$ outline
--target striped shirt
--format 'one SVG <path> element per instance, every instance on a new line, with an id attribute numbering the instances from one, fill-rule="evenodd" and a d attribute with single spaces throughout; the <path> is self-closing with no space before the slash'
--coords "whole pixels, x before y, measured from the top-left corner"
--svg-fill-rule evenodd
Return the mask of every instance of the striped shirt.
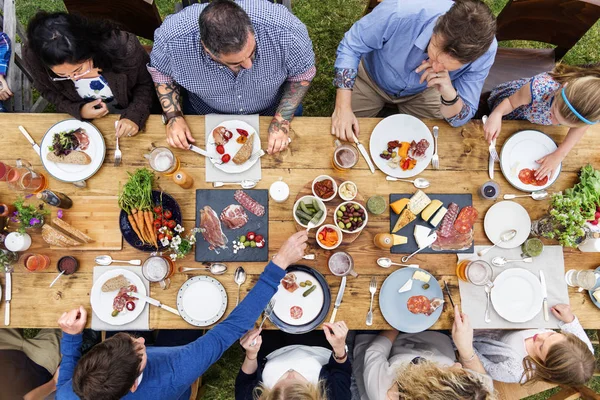
<path id="1" fill-rule="evenodd" d="M 6 76 L 9 62 L 11 53 L 11 42 L 9 37 L 5 32 L 0 32 L 0 75 Z"/>

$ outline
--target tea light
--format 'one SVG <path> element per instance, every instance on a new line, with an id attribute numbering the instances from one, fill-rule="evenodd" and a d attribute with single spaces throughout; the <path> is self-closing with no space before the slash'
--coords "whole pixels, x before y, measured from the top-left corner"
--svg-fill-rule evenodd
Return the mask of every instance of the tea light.
<path id="1" fill-rule="evenodd" d="M 285 202 L 289 197 L 290 190 L 288 185 L 284 182 L 280 180 L 273 183 L 270 187 L 269 192 L 270 196 L 275 202 L 280 203 Z"/>
<path id="2" fill-rule="evenodd" d="M 14 252 L 25 251 L 31 246 L 32 241 L 30 235 L 26 233 L 10 232 L 6 237 L 4 242 L 6 249 Z"/>
<path id="3" fill-rule="evenodd" d="M 500 193 L 500 188 L 496 183 L 492 181 L 488 181 L 481 186 L 480 191 L 479 193 L 481 198 L 489 200 L 493 200 L 497 199 Z"/>

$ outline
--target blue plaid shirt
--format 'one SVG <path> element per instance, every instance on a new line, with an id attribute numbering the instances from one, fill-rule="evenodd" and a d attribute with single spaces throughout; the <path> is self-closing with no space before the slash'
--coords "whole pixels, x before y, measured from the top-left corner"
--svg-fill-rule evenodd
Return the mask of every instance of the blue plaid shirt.
<path id="1" fill-rule="evenodd" d="M 0 75 L 6 76 L 9 62 L 11 53 L 11 42 L 9 37 L 5 32 L 0 32 Z"/>
<path id="2" fill-rule="evenodd" d="M 198 19 L 206 4 L 198 4 L 186 7 L 180 12 L 166 18 L 161 26 L 156 31 L 149 70 L 156 84 L 175 82 L 187 91 L 190 104 L 196 114 L 220 113 L 225 114 L 254 114 L 273 115 L 281 98 L 283 84 L 287 81 L 297 81 L 312 80 L 316 72 L 312 44 L 305 25 L 284 7 L 265 0 L 243 0 L 237 2 L 248 14 L 252 23 L 257 44 L 256 55 L 252 67 L 248 69 L 241 69 L 236 75 L 227 67 L 215 61 L 205 52 L 200 40 Z"/>

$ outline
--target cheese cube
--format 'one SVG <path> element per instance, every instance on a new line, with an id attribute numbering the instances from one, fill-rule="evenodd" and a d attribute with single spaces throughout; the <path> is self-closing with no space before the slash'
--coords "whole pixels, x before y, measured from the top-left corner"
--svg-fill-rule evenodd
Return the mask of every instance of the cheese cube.
<path id="1" fill-rule="evenodd" d="M 414 230 L 414 237 L 416 242 L 420 249 L 422 247 L 421 244 L 425 242 L 428 236 L 431 231 L 431 229 L 421 225 L 415 225 Z"/>
<path id="2" fill-rule="evenodd" d="M 432 202 L 427 195 L 423 191 L 419 190 L 411 197 L 408 204 L 408 208 L 414 215 L 418 215 L 422 211 Z"/>
<path id="3" fill-rule="evenodd" d="M 447 209 L 445 207 L 441 207 L 437 212 L 434 217 L 429 220 L 429 222 L 433 227 L 437 227 L 442 220 L 446 213 L 447 213 Z"/>
<path id="4" fill-rule="evenodd" d="M 407 243 L 407 237 L 393 234 L 393 246 L 405 244 Z"/>
<path id="5" fill-rule="evenodd" d="M 593 296 L 596 300 L 596 301 L 600 302 L 600 289 L 597 290 L 593 292 Z"/>
<path id="6" fill-rule="evenodd" d="M 419 280 L 425 283 L 428 283 L 431 277 L 432 276 L 423 271 L 417 270 L 413 273 L 412 279 L 417 280 Z"/>
<path id="7" fill-rule="evenodd" d="M 409 209 L 405 209 L 400 215 L 400 216 L 393 229 L 392 228 L 392 233 L 395 233 L 416 219 L 416 217 Z"/>
<path id="8" fill-rule="evenodd" d="M 430 220 L 433 215 L 443 204 L 440 200 L 435 199 L 431 201 L 431 203 L 421 212 L 421 217 L 426 221 Z"/>
<path id="9" fill-rule="evenodd" d="M 408 198 L 402 198 L 390 204 L 390 206 L 395 214 L 400 214 L 406 206 L 408 204 L 409 200 Z"/>

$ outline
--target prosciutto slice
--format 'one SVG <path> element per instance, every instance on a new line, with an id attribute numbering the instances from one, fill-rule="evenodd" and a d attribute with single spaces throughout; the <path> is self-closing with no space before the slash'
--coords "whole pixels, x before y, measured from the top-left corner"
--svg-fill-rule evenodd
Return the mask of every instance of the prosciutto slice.
<path id="1" fill-rule="evenodd" d="M 243 227 L 248 221 L 248 217 L 244 209 L 241 205 L 231 204 L 224 209 L 221 213 L 220 218 L 223 223 L 230 229 L 237 229 Z"/>
<path id="2" fill-rule="evenodd" d="M 206 206 L 200 210 L 200 230 L 204 238 L 209 244 L 209 249 L 212 250 L 226 248 L 228 241 L 222 230 L 221 223 L 216 212 L 209 206 Z"/>
<path id="3" fill-rule="evenodd" d="M 90 141 L 89 143 L 89 138 L 86 133 L 84 129 L 80 128 L 76 129 L 73 133 L 76 137 L 79 143 L 78 150 L 85 150 L 88 148 Z"/>

